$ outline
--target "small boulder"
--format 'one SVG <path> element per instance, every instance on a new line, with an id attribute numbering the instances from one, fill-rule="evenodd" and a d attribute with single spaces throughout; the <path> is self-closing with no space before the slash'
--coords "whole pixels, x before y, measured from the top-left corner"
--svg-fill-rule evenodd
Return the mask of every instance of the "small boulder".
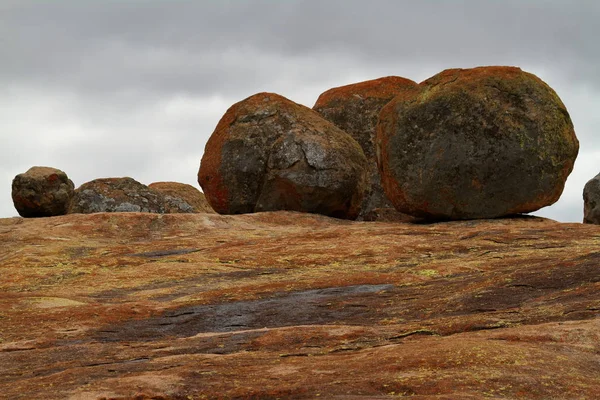
<path id="1" fill-rule="evenodd" d="M 215 213 L 208 203 L 203 193 L 191 185 L 175 182 L 156 182 L 147 186 L 163 194 L 166 208 L 166 213 Z"/>
<path id="2" fill-rule="evenodd" d="M 161 213 L 165 213 L 165 201 L 163 195 L 159 192 L 129 177 L 122 178 L 105 178 L 93 180 L 82 185 L 76 190 L 70 208 L 69 213 L 79 213 L 116 212 L 138 212 Z"/>
<path id="3" fill-rule="evenodd" d="M 540 79 L 515 67 L 481 67 L 472 69 L 453 69 L 444 71 L 420 84 L 420 88 L 400 94 L 382 109 L 377 128 L 378 160 L 385 192 L 399 211 L 427 219 L 461 219 L 490 218 L 534 211 L 557 201 L 563 190 L 566 179 L 572 170 L 579 146 L 569 114 L 556 93 Z"/>
<path id="4" fill-rule="evenodd" d="M 600 225 L 600 173 L 593 178 L 587 182 L 584 188 L 583 194 L 584 204 L 584 218 L 583 222 L 590 224 L 596 224 Z"/>
<path id="5" fill-rule="evenodd" d="M 415 82 L 401 77 L 391 76 L 330 89 L 320 95 L 313 108 L 326 119 L 350 135 L 361 145 L 369 164 L 369 192 L 366 196 L 360 211 L 359 219 L 369 220 L 372 216 L 368 216 L 373 210 L 393 207 L 392 203 L 388 200 L 381 185 L 381 180 L 377 166 L 375 151 L 375 129 L 381 108 L 400 93 L 418 86 Z"/>
<path id="6" fill-rule="evenodd" d="M 222 118 L 207 143 L 198 174 L 198 180 L 209 202 L 216 212 L 223 214 L 251 213 L 261 211 L 287 210 L 321 214 L 335 217 L 351 219 L 357 217 L 367 186 L 367 161 L 359 144 L 347 134 L 311 110 L 274 93 L 259 93 L 233 105 Z"/>
<path id="7" fill-rule="evenodd" d="M 24 217 L 45 217 L 63 215 L 67 212 L 69 205 L 74 193 L 74 184 L 67 176 L 65 172 L 54 168 L 36 166 L 31 168 L 27 172 L 17 175 L 12 182 L 12 197 L 14 205 L 19 214 Z"/>

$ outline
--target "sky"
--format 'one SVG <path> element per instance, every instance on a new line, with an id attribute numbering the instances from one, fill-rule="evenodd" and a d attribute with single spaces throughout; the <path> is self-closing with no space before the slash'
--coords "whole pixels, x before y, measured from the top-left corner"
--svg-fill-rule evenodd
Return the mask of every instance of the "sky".
<path id="1" fill-rule="evenodd" d="M 488 65 L 515 65 L 540 77 L 556 91 L 569 110 L 580 144 L 579 156 L 560 201 L 533 214 L 565 222 L 581 222 L 583 217 L 582 191 L 586 182 L 600 172 L 600 23 L 600 2 L 596 0 L 416 0 L 245 0 L 184 1 L 170 0 L 0 0 L 0 218 L 18 215 L 11 201 L 11 184 L 13 177 L 35 165 L 55 167 L 65 171 L 77 186 L 96 178 L 129 176 L 145 184 L 160 181 L 178 181 L 199 187 L 196 177 L 206 141 L 229 106 L 253 94 L 264 91 L 275 92 L 311 108 L 321 92 L 333 87 L 391 75 L 401 76 L 419 82 L 447 68 L 466 68 Z"/>

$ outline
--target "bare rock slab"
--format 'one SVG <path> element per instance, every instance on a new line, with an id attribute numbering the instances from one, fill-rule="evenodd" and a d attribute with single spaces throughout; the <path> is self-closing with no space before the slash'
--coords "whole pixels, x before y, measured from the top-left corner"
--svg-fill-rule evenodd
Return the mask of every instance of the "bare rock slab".
<path id="1" fill-rule="evenodd" d="M 385 399 L 403 396 L 418 399 L 597 399 L 600 391 L 600 225 L 564 224 L 536 217 L 415 224 L 349 221 L 304 213 L 282 211 L 239 215 L 124 213 L 71 214 L 52 218 L 0 218 L 0 268 L 8 279 L 0 280 L 0 386 L 3 399 Z"/>
<path id="2" fill-rule="evenodd" d="M 76 190 L 68 213 L 80 213 L 117 212 L 133 212 L 164 213 L 166 209 L 163 195 L 159 192 L 129 177 L 121 178 L 102 178 L 93 180 L 82 185 Z"/>
<path id="3" fill-rule="evenodd" d="M 274 93 L 259 93 L 233 105 L 222 118 L 207 143 L 198 174 L 198 180 L 209 202 L 215 211 L 222 214 L 236 214 L 263 211 L 286 210 L 314 213 L 353 220 L 358 215 L 367 187 L 367 161 L 359 144 L 349 135 L 311 110 Z"/>
<path id="4" fill-rule="evenodd" d="M 381 78 L 347 85 L 330 89 L 320 95 L 312 109 L 341 129 L 349 134 L 361 145 L 369 164 L 369 191 L 364 200 L 359 218 L 368 220 L 375 209 L 393 207 L 391 202 L 387 198 L 381 185 L 381 180 L 377 166 L 375 148 L 375 140 L 376 126 L 380 110 L 390 101 L 399 94 L 417 86 L 416 82 L 397 76 L 390 76 Z"/>
<path id="5" fill-rule="evenodd" d="M 562 193 L 566 179 L 572 170 L 579 146 L 569 114 L 554 90 L 534 75 L 513 67 L 481 67 L 472 69 L 453 69 L 444 71 L 421 83 L 419 88 L 399 95 L 382 109 L 377 128 L 379 152 L 379 166 L 385 192 L 399 211 L 427 219 L 461 219 L 488 218 L 533 211 L 556 202 Z"/>
<path id="6" fill-rule="evenodd" d="M 45 217 L 63 215 L 67 212 L 70 202 L 74 194 L 74 184 L 68 177 L 65 172 L 55 168 L 35 166 L 31 168 L 26 172 L 18 175 L 13 179 L 12 186 L 12 197 L 14 206 L 20 215 L 24 217 Z"/>

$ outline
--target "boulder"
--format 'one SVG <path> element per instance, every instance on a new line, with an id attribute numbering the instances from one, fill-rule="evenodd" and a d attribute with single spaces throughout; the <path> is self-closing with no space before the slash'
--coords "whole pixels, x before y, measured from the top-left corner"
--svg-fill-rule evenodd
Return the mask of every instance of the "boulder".
<path id="1" fill-rule="evenodd" d="M 408 89 L 412 89 L 417 86 L 415 82 L 401 77 L 390 76 L 335 88 L 328 90 L 320 95 L 313 108 L 326 119 L 353 137 L 361 146 L 367 158 L 369 166 L 369 192 L 365 197 L 360 213 L 359 219 L 369 219 L 368 215 L 374 210 L 380 208 L 389 208 L 393 207 L 392 203 L 388 200 L 383 190 L 375 156 L 375 129 L 381 108 L 396 96 Z"/>
<path id="2" fill-rule="evenodd" d="M 147 186 L 163 194 L 166 208 L 166 213 L 214 213 L 207 201 L 203 193 L 191 185 L 175 182 L 156 182 Z"/>
<path id="3" fill-rule="evenodd" d="M 66 214 L 69 204 L 74 193 L 74 184 L 63 171 L 49 167 L 34 166 L 24 173 L 17 175 L 12 182 L 12 197 L 14 205 L 19 214 L 24 217 L 45 217 L 62 215 Z"/>
<path id="4" fill-rule="evenodd" d="M 596 175 L 596 176 L 586 183 L 583 193 L 584 205 L 584 218 L 583 222 L 591 224 L 600 224 L 600 174 Z"/>
<path id="5" fill-rule="evenodd" d="M 569 114 L 556 93 L 538 77 L 514 67 L 481 67 L 472 69 L 453 69 L 444 71 L 421 83 L 419 88 L 400 94 L 382 109 L 377 126 L 378 161 L 385 192 L 399 211 L 428 219 L 461 219 L 490 218 L 533 211 L 556 202 L 563 191 L 565 180 L 572 170 L 579 146 Z"/>
<path id="6" fill-rule="evenodd" d="M 165 199 L 161 193 L 129 177 L 122 178 L 105 178 L 93 180 L 82 185 L 76 190 L 69 211 L 71 213 L 122 212 L 138 212 L 161 213 L 165 213 Z"/>
<path id="7" fill-rule="evenodd" d="M 222 118 L 207 143 L 198 174 L 198 180 L 212 208 L 220 214 L 236 214 L 263 211 L 286 210 L 321 214 L 341 218 L 352 219 L 357 216 L 367 187 L 367 161 L 359 144 L 347 134 L 312 110 L 273 93 L 259 93 L 233 105 Z"/>

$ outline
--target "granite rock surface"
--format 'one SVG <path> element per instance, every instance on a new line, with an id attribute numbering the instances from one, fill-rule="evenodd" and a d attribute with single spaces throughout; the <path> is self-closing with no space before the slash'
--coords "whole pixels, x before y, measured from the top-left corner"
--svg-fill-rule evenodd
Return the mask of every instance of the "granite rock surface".
<path id="1" fill-rule="evenodd" d="M 95 213 L 31 219 L 18 218 L 0 219 L 0 268 L 5 279 L 0 280 L 0 386 L 3 397 L 14 399 L 259 399 L 274 398 L 381 399 L 404 395 L 416 399 L 596 399 L 600 389 L 600 226 L 588 224 L 562 224 L 536 217 L 418 224 L 349 221 L 293 212 L 273 212 L 231 216 L 206 214 Z"/>

